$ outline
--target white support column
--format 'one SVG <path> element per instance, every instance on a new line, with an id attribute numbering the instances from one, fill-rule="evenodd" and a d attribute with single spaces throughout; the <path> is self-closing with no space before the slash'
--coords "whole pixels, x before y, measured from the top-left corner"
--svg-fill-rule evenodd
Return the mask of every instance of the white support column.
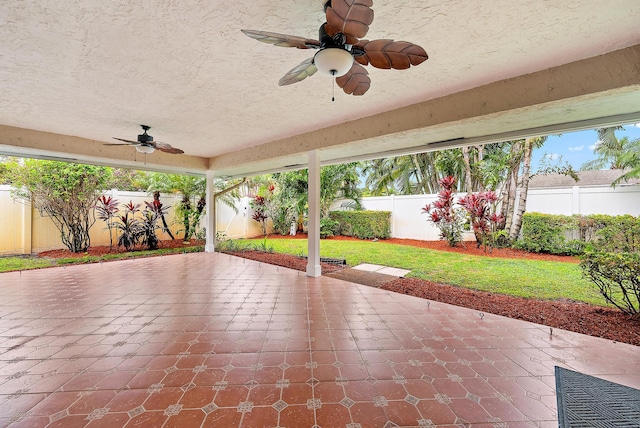
<path id="1" fill-rule="evenodd" d="M 214 183 L 214 171 L 208 169 L 206 172 L 206 222 L 206 239 L 205 252 L 215 252 L 216 221 L 216 214 L 214 192 L 215 192 Z"/>
<path id="2" fill-rule="evenodd" d="M 320 162 L 317 150 L 308 151 L 308 162 L 309 166 L 308 173 L 308 262 L 306 270 L 307 276 L 313 277 L 317 277 L 321 276 L 320 256 Z"/>

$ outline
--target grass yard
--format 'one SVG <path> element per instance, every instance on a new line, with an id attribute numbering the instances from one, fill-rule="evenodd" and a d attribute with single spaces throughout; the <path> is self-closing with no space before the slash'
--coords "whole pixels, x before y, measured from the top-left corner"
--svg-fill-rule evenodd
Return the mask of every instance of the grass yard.
<path id="1" fill-rule="evenodd" d="M 148 250 L 114 253 L 108 253 L 97 255 L 93 255 L 81 253 L 74 257 L 49 258 L 27 257 L 0 257 L 0 273 L 4 272 L 25 270 L 67 265 L 72 264 L 82 264 L 136 258 L 151 257 L 155 256 L 176 254 L 188 252 L 201 252 L 205 249 L 201 246 L 191 246 L 182 248 L 163 248 L 156 250 Z"/>
<path id="2" fill-rule="evenodd" d="M 34 269 L 53 266 L 56 264 L 54 260 L 40 259 L 36 258 L 24 257 L 0 257 L 0 272 L 16 271 Z"/>
<path id="3" fill-rule="evenodd" d="M 344 258 L 351 267 L 361 263 L 370 263 L 412 270 L 407 276 L 474 289 L 522 297 L 549 299 L 564 299 L 580 301 L 600 305 L 606 304 L 593 284 L 583 278 L 579 265 L 572 263 L 477 256 L 425 249 L 382 242 L 330 240 L 321 240 L 321 257 Z M 302 239 L 273 239 L 266 242 L 266 246 L 276 252 L 294 255 L 307 255 L 307 241 Z M 259 248 L 264 246 L 263 238 L 252 240 L 241 240 L 236 242 L 241 246 L 246 245 Z"/>

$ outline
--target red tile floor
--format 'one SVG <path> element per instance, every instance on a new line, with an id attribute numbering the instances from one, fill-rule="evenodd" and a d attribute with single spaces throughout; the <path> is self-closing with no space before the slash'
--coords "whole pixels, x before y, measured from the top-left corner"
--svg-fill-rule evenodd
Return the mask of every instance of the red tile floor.
<path id="1" fill-rule="evenodd" d="M 0 274 L 0 427 L 335 427 L 356 428 L 410 426 L 503 427 L 557 427 L 553 366 L 558 365 L 638 388 L 640 384 L 640 348 L 537 325 L 328 278 L 307 278 L 303 273 L 225 255 L 202 253 Z"/>

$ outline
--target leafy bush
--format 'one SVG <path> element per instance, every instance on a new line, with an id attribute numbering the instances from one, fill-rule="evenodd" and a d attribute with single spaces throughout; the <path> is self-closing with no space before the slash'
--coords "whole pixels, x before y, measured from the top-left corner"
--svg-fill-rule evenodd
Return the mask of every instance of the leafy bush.
<path id="1" fill-rule="evenodd" d="M 610 252 L 640 252 L 640 217 L 634 217 L 630 215 L 623 215 L 621 216 L 611 217 L 600 223 L 600 226 L 596 232 L 599 251 Z"/>
<path id="2" fill-rule="evenodd" d="M 522 250 L 539 253 L 564 254 L 580 254 L 575 252 L 575 246 L 570 245 L 567 241 L 566 232 L 577 227 L 577 223 L 575 218 L 567 216 L 536 213 L 525 213 L 523 216 L 522 234 L 519 240 L 515 243 L 514 247 Z"/>
<path id="3" fill-rule="evenodd" d="M 581 261 L 581 267 L 584 275 L 595 283 L 605 300 L 618 308 L 627 314 L 636 316 L 640 315 L 640 253 L 622 252 L 618 253 L 608 252 L 589 252 L 584 255 Z"/>
<path id="4" fill-rule="evenodd" d="M 30 201 L 33 207 L 37 208 L 41 215 L 50 217 L 59 232 L 63 244 L 71 251 L 76 253 L 86 251 L 90 244 L 89 230 L 95 222 L 94 207 L 100 194 L 111 175 L 110 168 L 62 162 L 29 159 L 25 158 L 23 162 L 11 162 L 5 165 L 6 169 L 5 180 L 9 181 L 13 187 L 12 194 L 16 197 Z"/>
<path id="5" fill-rule="evenodd" d="M 438 182 L 442 189 L 438 194 L 438 200 L 431 204 L 427 204 L 422 210 L 423 214 L 429 214 L 431 220 L 440 231 L 440 238 L 447 241 L 451 247 L 455 247 L 458 243 L 462 241 L 462 235 L 464 230 L 465 216 L 463 209 L 454 207 L 454 192 L 456 184 L 456 179 L 452 176 L 441 178 Z"/>
<path id="6" fill-rule="evenodd" d="M 354 236 L 361 239 L 385 239 L 390 237 L 391 233 L 391 212 L 387 211 L 369 211 L 365 210 L 361 211 L 331 211 L 328 217 L 339 224 L 335 233 L 347 236 Z"/>
<path id="7" fill-rule="evenodd" d="M 496 212 L 497 195 L 492 191 L 471 193 L 460 199 L 459 204 L 467 211 L 477 242 L 478 249 L 482 244 L 486 253 L 488 247 L 490 252 L 496 246 L 497 233 L 506 231 L 498 229 L 505 223 L 504 217 Z M 500 239 L 504 238 L 504 234 L 500 233 Z"/>
<path id="8" fill-rule="evenodd" d="M 320 238 L 324 238 L 331 237 L 335 236 L 338 230 L 341 223 L 328 217 L 320 219 Z"/>
<path id="9" fill-rule="evenodd" d="M 630 215 L 614 216 L 605 215 L 573 216 L 552 215 L 536 213 L 526 213 L 523 217 L 522 235 L 514 247 L 528 251 L 545 253 L 577 255 L 582 254 L 595 245 L 601 252 L 640 252 L 640 217 L 634 217 Z"/>

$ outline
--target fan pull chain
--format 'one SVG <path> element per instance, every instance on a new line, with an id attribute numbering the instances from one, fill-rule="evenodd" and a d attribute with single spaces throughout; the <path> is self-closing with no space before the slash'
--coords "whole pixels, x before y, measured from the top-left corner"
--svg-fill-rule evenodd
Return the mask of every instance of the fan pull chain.
<path id="1" fill-rule="evenodd" d="M 332 78 L 332 102 L 335 102 L 335 76 L 334 78 L 336 72 L 335 70 L 331 70 Z"/>

